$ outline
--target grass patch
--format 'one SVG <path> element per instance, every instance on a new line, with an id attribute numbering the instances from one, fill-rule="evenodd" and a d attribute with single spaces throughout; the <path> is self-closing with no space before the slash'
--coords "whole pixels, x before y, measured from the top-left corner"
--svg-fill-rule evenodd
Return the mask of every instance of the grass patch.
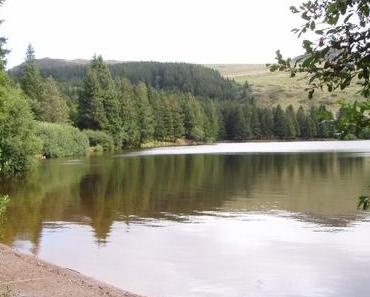
<path id="1" fill-rule="evenodd" d="M 275 106 L 279 104 L 285 107 L 291 104 L 296 109 L 301 105 L 308 107 L 322 103 L 328 104 L 330 110 L 334 111 L 338 110 L 340 100 L 354 101 L 357 100 L 361 101 L 363 98 L 358 92 L 361 88 L 354 84 L 350 88 L 343 90 L 339 90 L 332 92 L 317 90 L 312 100 L 308 100 L 308 93 L 304 90 L 307 86 L 307 80 L 304 74 L 300 74 L 295 78 L 290 78 L 288 73 L 275 72 L 273 73 L 268 70 L 265 65 L 261 64 L 221 64 L 208 66 L 219 71 L 225 77 L 234 79 L 241 84 L 247 81 L 251 87 L 254 96 L 258 105 L 265 107 Z"/>

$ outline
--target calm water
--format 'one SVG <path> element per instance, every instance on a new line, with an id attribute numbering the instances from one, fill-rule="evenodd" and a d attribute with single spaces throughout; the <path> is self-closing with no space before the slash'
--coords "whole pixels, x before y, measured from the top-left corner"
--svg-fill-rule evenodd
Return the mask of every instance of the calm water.
<path id="1" fill-rule="evenodd" d="M 135 153 L 97 157 L 86 159 L 44 161 L 38 169 L 24 179 L 6 181 L 0 187 L 0 192 L 9 193 L 12 198 L 6 226 L 1 231 L 7 244 L 56 264 L 71 268 L 122 288 L 151 297 L 175 297 L 326 296 L 370 296 L 370 214 L 356 210 L 357 195 L 367 193 L 370 182 L 370 141 L 357 142 L 338 142 L 231 144 L 194 147 L 157 149 Z"/>

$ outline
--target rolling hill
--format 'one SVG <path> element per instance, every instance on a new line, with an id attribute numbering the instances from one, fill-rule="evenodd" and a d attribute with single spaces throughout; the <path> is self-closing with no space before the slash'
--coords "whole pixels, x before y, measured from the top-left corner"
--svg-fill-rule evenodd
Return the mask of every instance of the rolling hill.
<path id="1" fill-rule="evenodd" d="M 303 74 L 295 78 L 290 78 L 287 73 L 271 72 L 262 64 L 216 64 L 207 66 L 220 72 L 223 76 L 234 80 L 240 83 L 248 82 L 250 86 L 257 103 L 262 106 L 275 106 L 280 103 L 284 107 L 291 104 L 296 108 L 300 105 L 306 106 L 310 106 L 314 104 L 327 104 L 331 110 L 338 110 L 338 103 L 342 100 L 363 100 L 362 96 L 358 94 L 359 87 L 353 86 L 343 91 L 336 91 L 331 93 L 319 90 L 315 92 L 313 99 L 308 99 L 306 90 L 307 82 Z"/>

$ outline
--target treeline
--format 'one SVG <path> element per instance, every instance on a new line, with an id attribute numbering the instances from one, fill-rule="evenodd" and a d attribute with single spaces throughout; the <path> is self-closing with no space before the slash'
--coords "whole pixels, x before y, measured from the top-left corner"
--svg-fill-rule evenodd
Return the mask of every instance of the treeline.
<path id="1" fill-rule="evenodd" d="M 173 90 L 192 94 L 200 99 L 207 98 L 222 100 L 242 100 L 251 96 L 248 88 L 246 88 L 232 80 L 223 78 L 218 71 L 199 65 L 183 63 L 138 62 L 132 62 L 116 63 L 106 63 L 111 75 L 114 80 L 126 77 L 132 84 L 136 85 L 142 82 L 149 86 L 159 90 Z M 71 62 L 67 61 L 50 59 L 34 60 L 39 67 L 41 76 L 45 78 L 51 76 L 56 80 L 68 91 L 72 94 L 76 90 L 71 86 L 78 87 L 83 82 L 90 68 L 89 64 Z M 10 70 L 10 74 L 18 81 L 22 75 L 22 69 L 25 65 L 25 63 Z"/>
<path id="2" fill-rule="evenodd" d="M 83 72 L 83 76 L 77 80 L 67 77 L 59 81 L 52 76 L 44 77 L 36 60 L 33 48 L 29 46 L 25 61 L 17 71 L 16 80 L 12 81 L 1 67 L 0 92 L 0 173 L 12 174 L 24 171 L 31 166 L 37 155 L 45 157 L 65 157 L 85 154 L 89 147 L 93 147 L 93 151 L 106 151 L 166 143 L 202 143 L 220 141 L 239 141 L 261 139 L 325 138 L 334 136 L 333 115 L 323 106 L 306 110 L 302 108 L 296 110 L 291 106 L 284 109 L 280 106 L 269 108 L 258 107 L 254 101 L 248 85 L 238 85 L 201 66 L 183 64 L 139 63 L 130 63 L 132 70 L 122 70 L 120 74 L 116 68 L 105 63 L 101 56 L 95 56 Z M 64 70 L 59 68 L 60 76 Z M 4 53 L 2 65 L 5 65 Z"/>
<path id="3" fill-rule="evenodd" d="M 333 127 L 329 124 L 325 124 L 324 120 L 334 118 L 323 106 L 318 109 L 313 108 L 307 113 L 302 107 L 296 112 L 290 105 L 285 111 L 279 106 L 275 108 L 260 108 L 256 106 L 247 85 L 243 86 L 244 91 L 239 93 L 239 99 L 217 100 L 209 97 L 200 99 L 191 92 L 182 92 L 179 88 L 174 90 L 155 88 L 149 84 L 140 81 L 132 82 L 124 75 L 114 78 L 109 67 L 103 60 L 101 56 L 95 56 L 91 61 L 79 88 L 77 99 L 69 98 L 69 113 L 65 97 L 58 89 L 56 83 L 52 77 L 42 78 L 32 47 L 28 48 L 26 61 L 19 72 L 19 81 L 22 88 L 31 100 L 31 107 L 37 119 L 41 121 L 65 123 L 69 121 L 76 126 L 83 130 L 87 129 L 91 131 L 102 131 L 111 137 L 116 148 L 138 147 L 144 144 L 154 142 L 175 142 L 179 140 L 189 140 L 197 143 L 210 142 L 221 140 L 284 139 L 300 137 L 304 138 L 325 137 L 333 136 Z M 103 145 L 96 135 L 93 143 Z M 198 83 L 205 86 L 210 85 L 206 82 Z M 146 73 L 141 71 L 139 66 L 137 73 Z M 148 66 L 144 64 L 144 70 Z"/>

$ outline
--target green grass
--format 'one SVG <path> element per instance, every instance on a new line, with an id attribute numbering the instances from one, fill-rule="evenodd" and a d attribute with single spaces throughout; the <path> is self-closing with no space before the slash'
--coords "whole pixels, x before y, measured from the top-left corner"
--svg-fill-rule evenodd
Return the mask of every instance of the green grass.
<path id="1" fill-rule="evenodd" d="M 313 99 L 309 100 L 305 89 L 307 86 L 307 80 L 303 74 L 295 78 L 290 78 L 288 73 L 275 72 L 273 73 L 268 70 L 264 64 L 220 64 L 216 65 L 207 65 L 210 67 L 219 71 L 223 76 L 234 79 L 238 82 L 243 83 L 247 80 L 250 86 L 259 106 L 275 106 L 280 104 L 284 107 L 291 104 L 296 108 L 302 105 L 308 107 L 312 105 L 323 104 L 328 105 L 331 110 L 335 111 L 339 107 L 338 102 L 344 99 L 350 101 L 359 100 L 363 100 L 362 96 L 358 94 L 359 87 L 355 85 L 343 91 L 337 91 L 330 93 L 326 91 L 317 90 L 314 95 Z"/>

